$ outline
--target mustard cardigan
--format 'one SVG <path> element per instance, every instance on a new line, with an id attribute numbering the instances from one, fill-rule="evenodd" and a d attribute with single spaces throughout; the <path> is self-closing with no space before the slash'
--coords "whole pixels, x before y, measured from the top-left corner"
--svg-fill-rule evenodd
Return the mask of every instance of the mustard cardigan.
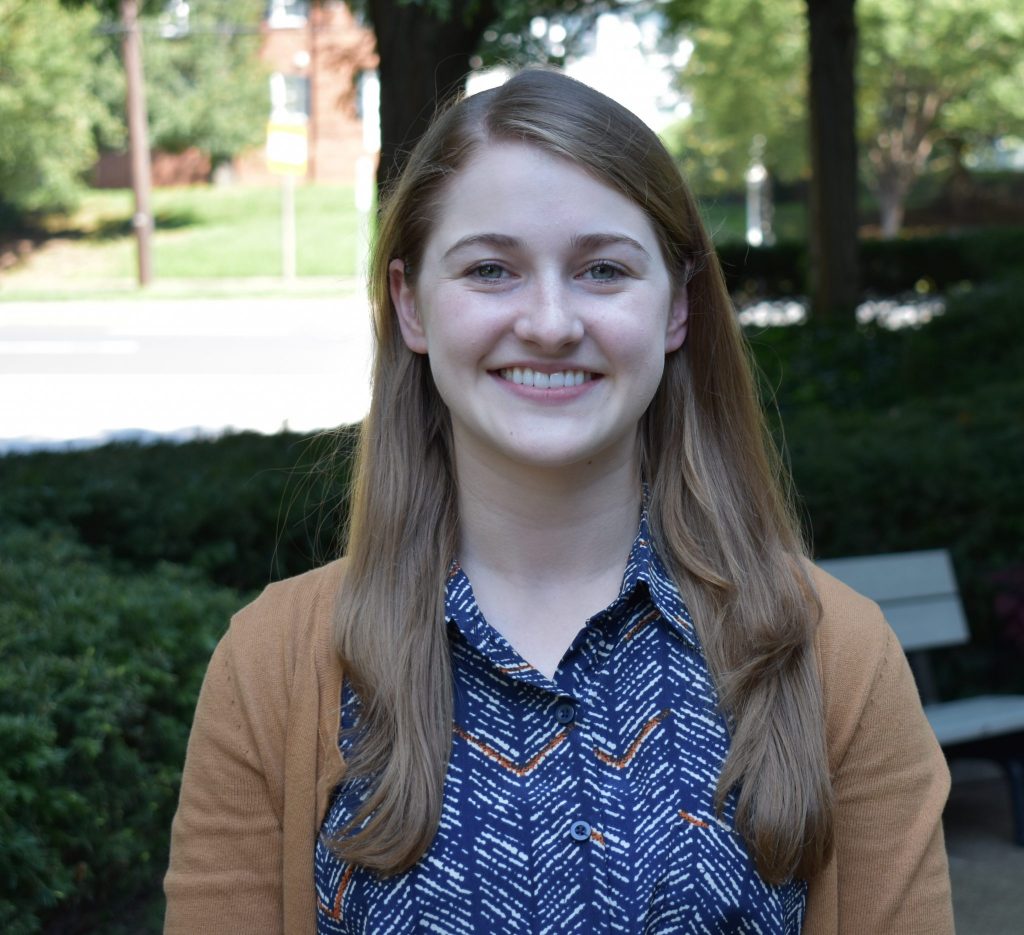
<path id="1" fill-rule="evenodd" d="M 342 669 L 332 645 L 332 610 L 344 563 L 340 561 L 274 585 L 236 615 L 213 655 L 201 691 L 188 748 L 165 885 L 167 900 L 165 935 L 246 934 L 316 935 L 313 847 L 333 789 L 345 771 L 338 747 Z M 814 574 L 824 611 L 816 642 L 825 701 L 829 762 L 836 798 L 834 857 L 810 883 L 803 933 L 807 935 L 946 935 L 953 932 L 951 898 L 941 819 L 950 781 L 944 758 L 923 714 L 913 679 L 900 646 L 876 605 L 815 568 Z"/>

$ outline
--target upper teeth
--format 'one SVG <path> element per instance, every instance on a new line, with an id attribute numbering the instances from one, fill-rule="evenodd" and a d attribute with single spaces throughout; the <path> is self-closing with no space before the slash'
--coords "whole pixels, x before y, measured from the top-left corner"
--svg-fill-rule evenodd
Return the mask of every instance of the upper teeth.
<path id="1" fill-rule="evenodd" d="M 501 377 L 514 383 L 544 389 L 579 385 L 591 379 L 591 374 L 581 370 L 570 370 L 547 373 L 535 371 L 530 368 L 513 367 L 500 370 Z"/>

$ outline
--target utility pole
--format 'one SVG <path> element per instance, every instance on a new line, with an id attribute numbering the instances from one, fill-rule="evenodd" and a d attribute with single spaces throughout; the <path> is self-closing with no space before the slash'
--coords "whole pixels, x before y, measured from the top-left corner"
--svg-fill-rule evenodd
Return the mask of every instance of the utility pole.
<path id="1" fill-rule="evenodd" d="M 138 268 L 139 286 L 148 286 L 153 276 L 151 248 L 153 221 L 151 206 L 151 170 L 141 42 L 138 20 L 140 0 L 121 0 L 121 12 L 123 32 L 123 50 L 127 89 L 127 110 L 132 181 L 135 203 L 133 222 L 137 240 Z"/>

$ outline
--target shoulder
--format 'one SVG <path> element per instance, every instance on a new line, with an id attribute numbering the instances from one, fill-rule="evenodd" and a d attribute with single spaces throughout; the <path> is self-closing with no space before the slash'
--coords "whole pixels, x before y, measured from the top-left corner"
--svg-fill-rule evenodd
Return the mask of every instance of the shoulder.
<path id="1" fill-rule="evenodd" d="M 268 687 L 275 683 L 288 690 L 298 666 L 309 658 L 331 653 L 333 612 L 337 593 L 344 578 L 346 559 L 340 559 L 303 574 L 269 584 L 257 598 L 234 615 L 220 648 L 230 656 L 230 663 L 238 678 L 245 683 Z"/>
<path id="2" fill-rule="evenodd" d="M 919 705 L 915 686 L 901 646 L 877 604 L 815 566 L 810 566 L 809 571 L 821 604 L 822 612 L 815 636 L 815 646 L 821 679 L 826 720 L 830 760 L 833 767 L 841 760 L 854 732 L 869 707 L 882 717 L 896 713 L 905 705 Z"/>
<path id="3" fill-rule="evenodd" d="M 852 655 L 862 660 L 865 666 L 870 666 L 870 660 L 887 651 L 891 640 L 895 638 L 876 603 L 855 591 L 817 566 L 809 565 L 808 570 L 821 604 L 822 614 L 816 634 L 816 646 L 823 668 L 830 670 L 838 663 L 849 664 Z"/>
<path id="4" fill-rule="evenodd" d="M 949 775 L 942 753 L 922 709 L 916 685 L 901 645 L 876 604 L 815 567 L 809 569 L 823 609 L 815 639 L 825 712 L 827 752 L 834 795 L 835 846 L 831 864 L 812 882 L 806 929 L 817 933 L 842 931 L 947 933 L 953 931 L 947 866 L 942 840 L 941 816 L 949 788 Z"/>

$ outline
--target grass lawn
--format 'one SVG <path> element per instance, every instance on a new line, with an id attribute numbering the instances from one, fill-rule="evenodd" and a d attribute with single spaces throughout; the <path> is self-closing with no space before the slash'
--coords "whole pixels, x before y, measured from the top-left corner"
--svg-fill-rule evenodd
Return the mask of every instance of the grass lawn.
<path id="1" fill-rule="evenodd" d="M 281 192 L 279 187 L 193 187 L 155 189 L 152 200 L 156 226 L 153 244 L 153 261 L 156 280 L 194 280 L 201 292 L 203 280 L 280 277 L 281 273 Z M 130 190 L 89 191 L 73 216 L 49 221 L 53 236 L 20 267 L 0 274 L 0 299 L 67 293 L 98 292 L 130 288 L 134 280 L 136 256 L 131 224 L 133 201 Z M 299 186 L 296 191 L 297 276 L 302 277 L 352 277 L 357 274 L 359 226 L 352 187 L 318 184 Z"/>

